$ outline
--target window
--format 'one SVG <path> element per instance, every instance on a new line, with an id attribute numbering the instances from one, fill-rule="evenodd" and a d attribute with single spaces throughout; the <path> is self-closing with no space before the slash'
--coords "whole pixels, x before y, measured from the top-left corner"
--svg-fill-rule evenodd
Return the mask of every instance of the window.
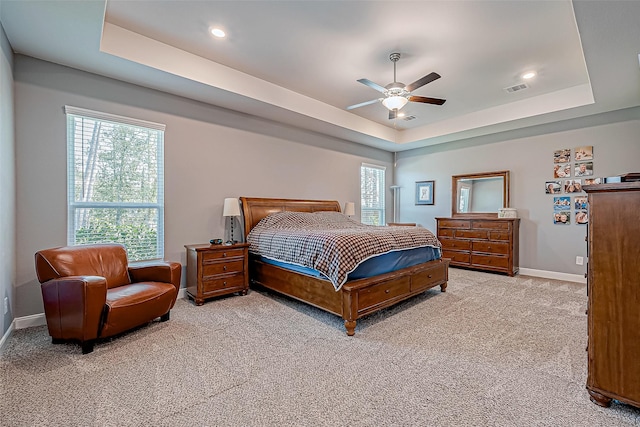
<path id="1" fill-rule="evenodd" d="M 364 224 L 377 225 L 385 225 L 385 167 L 367 164 L 362 164 L 360 176 L 361 178 L 361 221 Z"/>
<path id="2" fill-rule="evenodd" d="M 123 244 L 127 250 L 129 258 L 134 261 L 164 258 L 163 149 L 164 125 L 66 106 L 67 123 L 68 235 L 67 240 L 69 245 L 110 242 Z"/>

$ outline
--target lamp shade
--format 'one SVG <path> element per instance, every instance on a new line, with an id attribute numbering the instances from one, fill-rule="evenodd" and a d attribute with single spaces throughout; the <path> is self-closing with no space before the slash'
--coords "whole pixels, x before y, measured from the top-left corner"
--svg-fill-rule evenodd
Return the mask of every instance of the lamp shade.
<path id="1" fill-rule="evenodd" d="M 383 105 L 390 110 L 399 109 L 400 109 L 405 106 L 408 102 L 407 98 L 403 96 L 392 96 L 384 99 L 382 102 Z"/>
<path id="2" fill-rule="evenodd" d="M 346 202 L 345 205 L 344 211 L 344 215 L 350 216 L 355 215 L 355 206 L 354 202 Z"/>
<path id="3" fill-rule="evenodd" d="M 238 200 L 237 198 L 225 198 L 224 203 L 223 212 L 223 216 L 227 217 L 240 216 L 240 212 Z"/>

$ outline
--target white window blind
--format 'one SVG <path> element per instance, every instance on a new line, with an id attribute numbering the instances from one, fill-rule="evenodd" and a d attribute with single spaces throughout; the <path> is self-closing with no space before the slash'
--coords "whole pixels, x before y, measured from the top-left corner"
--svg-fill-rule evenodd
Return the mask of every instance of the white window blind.
<path id="1" fill-rule="evenodd" d="M 364 224 L 377 225 L 385 225 L 385 167 L 363 163 L 361 166 L 361 221 Z"/>
<path id="2" fill-rule="evenodd" d="M 68 184 L 68 245 L 95 243 L 122 243 L 127 249 L 129 259 L 133 261 L 160 259 L 164 258 L 164 182 L 163 169 L 164 125 L 67 106 L 65 110 L 67 118 Z"/>

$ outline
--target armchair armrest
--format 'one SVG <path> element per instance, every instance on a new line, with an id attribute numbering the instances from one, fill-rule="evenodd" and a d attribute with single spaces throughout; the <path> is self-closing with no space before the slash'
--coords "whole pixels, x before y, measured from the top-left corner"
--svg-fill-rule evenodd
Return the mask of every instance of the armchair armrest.
<path id="1" fill-rule="evenodd" d="M 101 318 L 106 301 L 107 289 L 107 282 L 104 277 L 96 276 L 69 276 L 61 278 L 51 279 L 41 285 L 44 306 L 50 335 L 64 339 L 77 339 L 83 341 L 96 339 L 99 333 Z"/>
<path id="2" fill-rule="evenodd" d="M 157 262 L 148 264 L 130 265 L 128 267 L 129 273 L 132 283 L 147 281 L 163 282 L 173 284 L 179 291 L 181 277 L 182 265 L 177 262 Z"/>

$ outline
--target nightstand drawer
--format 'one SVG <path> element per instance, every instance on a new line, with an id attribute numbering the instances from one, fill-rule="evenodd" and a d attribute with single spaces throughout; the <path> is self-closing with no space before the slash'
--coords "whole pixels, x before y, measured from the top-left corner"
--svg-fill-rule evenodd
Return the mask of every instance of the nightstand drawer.
<path id="1" fill-rule="evenodd" d="M 228 248 L 230 249 L 221 249 L 216 251 L 208 252 L 203 253 L 203 263 L 206 264 L 212 260 L 218 260 L 226 258 L 238 257 L 242 257 L 244 254 L 244 249 L 234 249 Z M 221 248 L 225 248 L 222 245 Z"/>
<path id="2" fill-rule="evenodd" d="M 244 267 L 244 260 L 242 258 L 234 260 L 226 261 L 221 261 L 213 263 L 203 265 L 202 272 L 204 281 L 207 277 L 220 274 L 225 274 L 229 273 L 242 272 Z"/>
<path id="3" fill-rule="evenodd" d="M 219 276 L 214 279 L 207 279 L 202 281 L 203 291 L 205 294 L 213 291 L 236 288 L 243 288 L 245 281 L 244 274 L 233 274 L 235 275 L 223 276 Z"/>

